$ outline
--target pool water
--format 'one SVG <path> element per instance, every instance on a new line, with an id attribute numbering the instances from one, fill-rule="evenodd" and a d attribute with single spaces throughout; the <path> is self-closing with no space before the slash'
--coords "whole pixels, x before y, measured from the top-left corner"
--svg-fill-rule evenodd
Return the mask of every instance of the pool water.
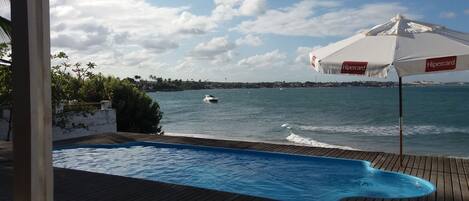
<path id="1" fill-rule="evenodd" d="M 282 200 L 310 200 L 333 201 L 348 197 L 355 197 L 359 196 L 385 198 L 406 198 L 422 196 L 432 193 L 435 189 L 432 184 L 419 178 L 403 174 L 383 171 L 371 168 L 369 162 L 356 160 L 350 160 L 322 157 L 316 157 L 245 150 L 188 145 L 142 142 L 134 142 L 117 145 L 93 145 L 69 147 L 54 150 L 53 154 L 55 167 L 60 167 L 139 178 L 157 181 L 194 186 L 205 188 Z"/>

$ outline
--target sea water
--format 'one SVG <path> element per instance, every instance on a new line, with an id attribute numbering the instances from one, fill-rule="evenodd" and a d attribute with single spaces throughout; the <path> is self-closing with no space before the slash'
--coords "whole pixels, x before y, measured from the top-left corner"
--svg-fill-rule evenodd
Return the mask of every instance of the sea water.
<path id="1" fill-rule="evenodd" d="M 389 88 L 343 87 L 345 88 L 302 88 L 266 89 L 223 89 L 149 93 L 159 104 L 164 113 L 162 122 L 163 130 L 168 134 L 179 134 L 202 137 L 299 144 L 313 146 L 392 152 L 398 152 L 399 144 L 398 113 L 398 88 Z M 405 153 L 469 157 L 469 86 L 435 86 L 431 87 L 404 87 L 404 149 Z M 207 93 L 219 98 L 219 103 L 215 104 L 204 103 L 202 99 Z"/>

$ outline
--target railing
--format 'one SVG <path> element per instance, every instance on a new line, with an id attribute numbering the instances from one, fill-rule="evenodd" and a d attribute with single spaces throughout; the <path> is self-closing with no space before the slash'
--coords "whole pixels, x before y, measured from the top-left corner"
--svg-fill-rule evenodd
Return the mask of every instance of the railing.
<path id="1" fill-rule="evenodd" d="M 99 102 L 71 102 L 67 103 L 65 102 L 60 104 L 55 107 L 55 113 L 68 112 L 90 111 L 103 110 L 108 110 L 112 109 L 112 106 L 111 101 L 107 100 L 103 100 Z M 9 117 L 10 113 L 11 106 L 9 105 L 0 105 L 0 118 L 5 118 Z"/>
<path id="2" fill-rule="evenodd" d="M 62 112 L 69 112 L 86 111 L 95 111 L 99 109 L 100 109 L 101 104 L 98 102 L 82 102 L 82 103 L 64 104 L 62 110 Z"/>
<path id="3" fill-rule="evenodd" d="M 108 110 L 112 109 L 112 107 L 111 102 L 107 100 L 104 100 L 100 102 L 81 102 L 63 103 L 59 104 L 55 109 L 55 113 L 68 112 L 89 111 L 104 110 Z"/>

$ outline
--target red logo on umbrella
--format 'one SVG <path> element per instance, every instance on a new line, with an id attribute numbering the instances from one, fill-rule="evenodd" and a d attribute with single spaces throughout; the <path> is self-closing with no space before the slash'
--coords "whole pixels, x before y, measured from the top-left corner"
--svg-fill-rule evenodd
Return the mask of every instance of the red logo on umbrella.
<path id="1" fill-rule="evenodd" d="M 365 74 L 368 63 L 368 62 L 349 61 L 344 61 L 342 65 L 341 72 L 343 74 L 350 74 L 363 75 Z"/>
<path id="2" fill-rule="evenodd" d="M 453 70 L 456 68 L 457 58 L 456 56 L 451 56 L 447 57 L 444 57 L 427 59 L 426 62 L 426 67 L 425 72 L 443 71 L 446 70 Z"/>
<path id="3" fill-rule="evenodd" d="M 311 59 L 311 64 L 314 68 L 315 66 L 316 56 L 312 56 Z"/>

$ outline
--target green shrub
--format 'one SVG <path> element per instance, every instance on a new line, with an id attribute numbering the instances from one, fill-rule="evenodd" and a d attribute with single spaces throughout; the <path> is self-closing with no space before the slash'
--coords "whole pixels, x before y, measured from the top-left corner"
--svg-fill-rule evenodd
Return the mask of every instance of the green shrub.
<path id="1" fill-rule="evenodd" d="M 143 133 L 153 133 L 162 134 L 161 126 L 158 125 L 162 117 L 158 103 L 154 102 L 148 95 L 141 91 L 134 85 L 127 82 L 123 81 L 113 87 L 112 104 L 116 110 L 117 122 L 117 129 L 120 131 Z"/>

